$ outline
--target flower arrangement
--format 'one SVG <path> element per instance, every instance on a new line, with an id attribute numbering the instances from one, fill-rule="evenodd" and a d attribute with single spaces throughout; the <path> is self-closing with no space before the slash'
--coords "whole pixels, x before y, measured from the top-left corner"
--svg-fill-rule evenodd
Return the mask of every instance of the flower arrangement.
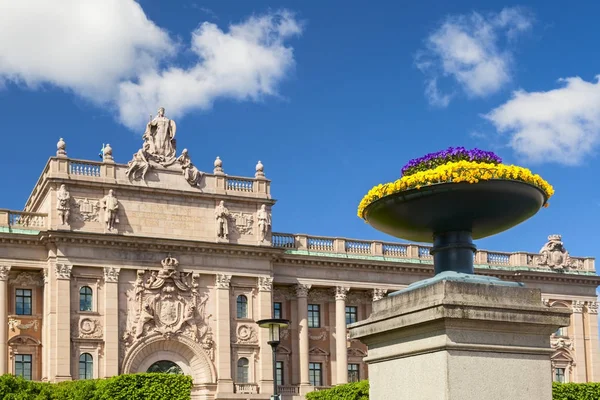
<path id="1" fill-rule="evenodd" d="M 525 168 L 513 165 L 507 165 L 501 164 L 501 159 L 490 152 L 483 152 L 479 150 L 464 151 L 460 147 L 456 154 L 452 151 L 439 152 L 437 157 L 429 155 L 412 161 L 403 169 L 404 175 L 396 181 L 375 186 L 364 196 L 359 205 L 357 215 L 364 220 L 364 212 L 367 206 L 379 199 L 388 195 L 412 189 L 419 189 L 425 186 L 444 183 L 457 183 L 462 182 L 475 183 L 488 180 L 514 180 L 524 182 L 535 186 L 541 189 L 548 199 L 554 194 L 554 189 L 550 184 L 538 175 Z M 440 165 L 441 160 L 472 156 L 474 160 L 461 159 L 457 161 L 450 161 Z M 433 167 L 429 169 L 421 169 L 430 162 Z M 486 159 L 491 162 L 478 161 Z M 549 206 L 546 201 L 544 207 Z"/>
<path id="2" fill-rule="evenodd" d="M 463 147 L 449 147 L 448 149 L 434 153 L 430 153 L 422 157 L 410 160 L 401 170 L 401 176 L 411 175 L 417 172 L 424 171 L 436 168 L 438 166 L 446 164 L 450 162 L 467 161 L 478 162 L 483 163 L 498 164 L 502 163 L 502 159 L 492 152 L 476 149 L 468 150 Z"/>

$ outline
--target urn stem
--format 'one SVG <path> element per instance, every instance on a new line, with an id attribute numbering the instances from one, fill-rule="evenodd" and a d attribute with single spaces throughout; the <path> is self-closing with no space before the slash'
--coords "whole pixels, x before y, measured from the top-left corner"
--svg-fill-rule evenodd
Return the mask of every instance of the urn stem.
<path id="1" fill-rule="evenodd" d="M 434 270 L 436 275 L 442 272 L 449 271 L 470 274 L 474 274 L 474 255 L 477 247 L 473 244 L 471 231 L 461 230 L 444 232 L 434 233 L 433 237 L 434 239 L 433 246 L 430 252 L 434 260 Z"/>

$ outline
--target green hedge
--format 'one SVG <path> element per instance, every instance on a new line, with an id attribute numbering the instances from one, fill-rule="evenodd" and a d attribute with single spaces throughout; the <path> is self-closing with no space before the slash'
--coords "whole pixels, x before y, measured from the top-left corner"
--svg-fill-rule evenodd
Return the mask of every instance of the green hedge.
<path id="1" fill-rule="evenodd" d="M 364 381 L 337 386 L 327 390 L 323 390 L 309 393 L 306 396 L 307 400 L 369 400 L 369 384 L 366 380 Z M 553 393 L 552 400 L 600 400 L 600 383 L 569 383 L 563 384 L 554 382 L 552 389 Z"/>
<path id="2" fill-rule="evenodd" d="M 9 375 L 0 376 L 0 399 L 9 400 L 161 400 L 165 399 L 174 400 L 189 400 L 192 386 L 192 380 L 189 376 L 173 374 L 149 373 L 139 374 L 123 375 L 101 380 L 85 380 L 71 381 L 54 384 L 28 381 Z"/>
<path id="3" fill-rule="evenodd" d="M 369 400 L 369 382 L 365 380 L 363 381 L 336 386 L 330 389 L 311 392 L 306 395 L 307 400 Z"/>

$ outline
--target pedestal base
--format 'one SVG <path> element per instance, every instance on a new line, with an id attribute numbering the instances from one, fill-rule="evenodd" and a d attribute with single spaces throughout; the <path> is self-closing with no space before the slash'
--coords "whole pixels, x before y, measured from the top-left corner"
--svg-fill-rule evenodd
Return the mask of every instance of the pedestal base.
<path id="1" fill-rule="evenodd" d="M 364 360 L 369 364 L 370 400 L 405 399 L 434 400 L 552 400 L 551 390 L 550 335 L 559 327 L 569 325 L 570 311 L 545 307 L 541 301 L 541 292 L 536 289 L 457 281 L 442 280 L 374 302 L 372 315 L 367 319 L 349 326 L 351 338 L 360 340 L 368 346 L 368 355 Z"/>

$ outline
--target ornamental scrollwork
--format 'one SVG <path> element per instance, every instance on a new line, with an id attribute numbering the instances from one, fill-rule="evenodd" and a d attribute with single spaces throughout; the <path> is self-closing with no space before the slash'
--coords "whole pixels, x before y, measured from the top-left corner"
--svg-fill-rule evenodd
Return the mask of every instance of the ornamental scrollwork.
<path id="1" fill-rule="evenodd" d="M 71 275 L 72 266 L 71 265 L 63 264 L 56 264 L 55 269 L 56 277 L 57 279 L 68 280 L 70 279 Z"/>

